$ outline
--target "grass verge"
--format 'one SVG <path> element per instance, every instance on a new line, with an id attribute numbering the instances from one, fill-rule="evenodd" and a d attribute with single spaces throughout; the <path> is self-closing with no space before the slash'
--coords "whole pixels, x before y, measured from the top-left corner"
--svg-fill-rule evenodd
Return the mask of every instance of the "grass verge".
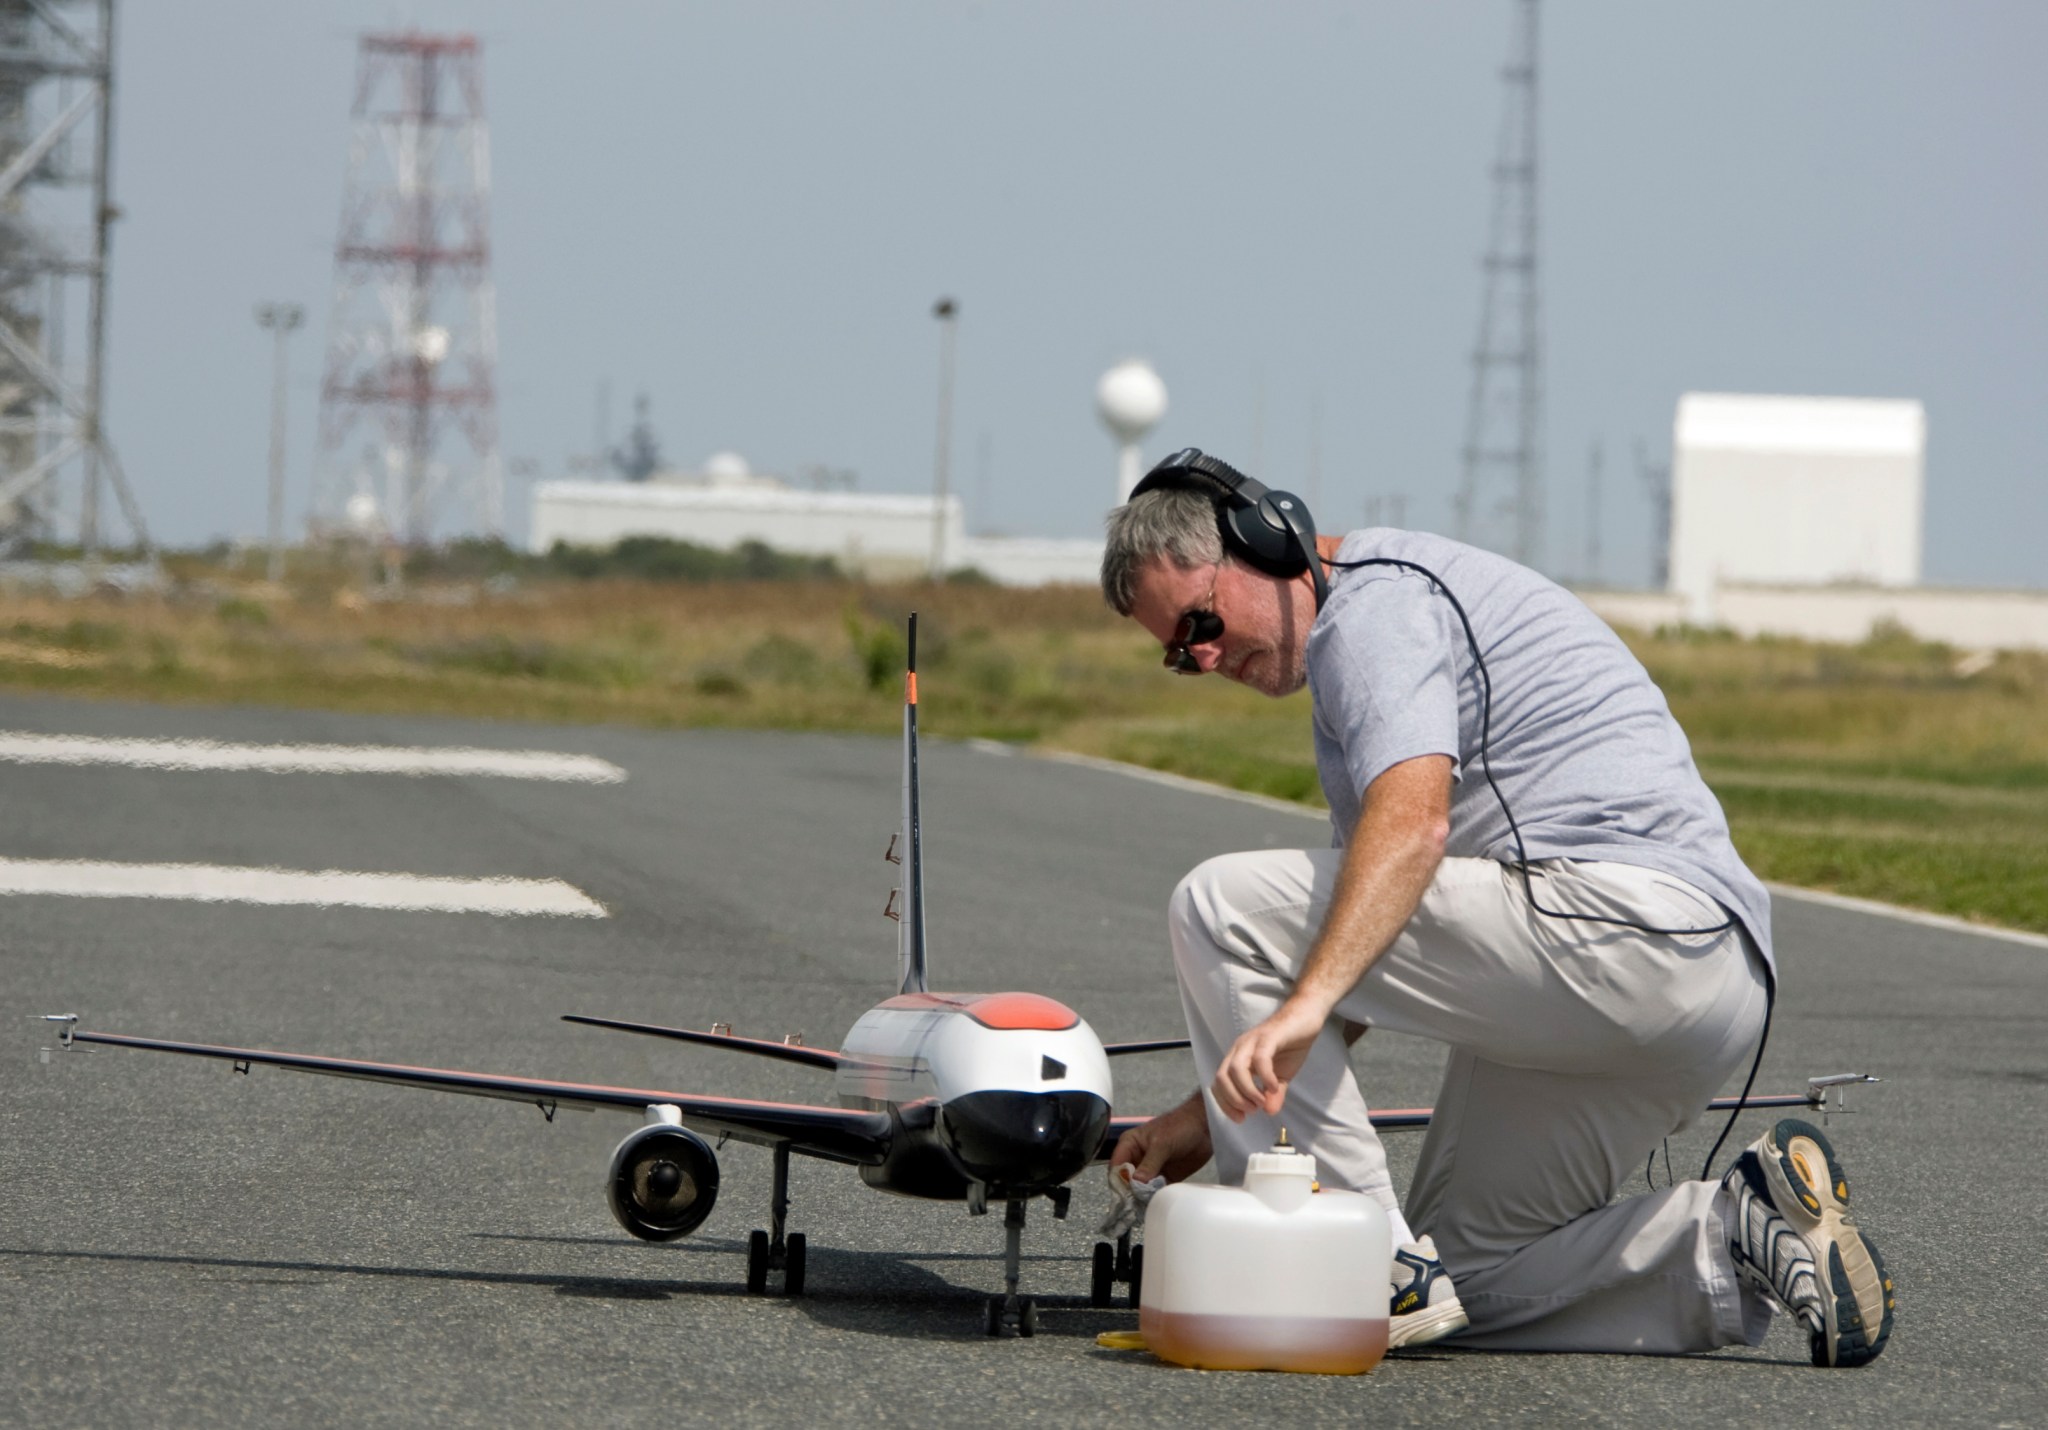
<path id="1" fill-rule="evenodd" d="M 465 585 L 415 587 L 405 600 L 374 600 L 347 589 L 291 591 L 215 578 L 186 580 L 170 598 L 0 596 L 0 689 L 180 703 L 239 703 L 581 723 L 893 731 L 899 718 L 903 616 L 920 610 L 923 728 L 936 737 L 995 739 L 1112 758 L 1312 805 L 1320 804 L 1304 695 L 1276 702 L 1219 682 L 1178 680 L 1160 671 L 1155 644 L 1084 589 L 1013 590 L 977 585 L 883 587 L 831 581 L 680 585 L 628 580 L 531 584 L 497 592 Z M 1762 877 L 2048 933 L 2048 657 L 2005 653 L 1989 663 L 1891 632 L 1853 647 L 1678 632 L 1623 634 L 1670 699 L 1746 858 Z"/>

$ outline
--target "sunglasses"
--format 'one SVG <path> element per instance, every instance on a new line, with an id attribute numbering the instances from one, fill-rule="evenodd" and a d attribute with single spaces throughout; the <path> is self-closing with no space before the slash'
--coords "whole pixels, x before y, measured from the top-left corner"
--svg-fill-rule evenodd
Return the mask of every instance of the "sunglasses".
<path id="1" fill-rule="evenodd" d="M 1164 666 L 1182 675 L 1199 675 L 1203 672 L 1199 661 L 1189 647 L 1218 641 L 1225 632 L 1224 621 L 1213 610 L 1197 609 L 1185 613 L 1178 622 L 1172 639 L 1165 646 Z"/>

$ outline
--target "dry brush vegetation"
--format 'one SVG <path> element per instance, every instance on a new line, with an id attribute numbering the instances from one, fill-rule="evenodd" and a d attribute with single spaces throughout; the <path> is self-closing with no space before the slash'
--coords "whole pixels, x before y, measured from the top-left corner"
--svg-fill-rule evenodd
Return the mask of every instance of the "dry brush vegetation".
<path id="1" fill-rule="evenodd" d="M 922 718 L 936 738 L 990 738 L 1125 760 L 1303 802 L 1318 803 L 1304 696 L 1277 703 L 1219 682 L 1177 680 L 1161 671 L 1155 645 L 1086 589 L 1013 590 L 983 585 L 876 586 L 830 580 L 683 584 L 636 581 L 531 581 L 496 592 L 475 583 L 411 587 L 403 599 L 378 599 L 339 583 L 287 591 L 211 578 L 183 581 L 170 597 L 0 595 L 0 688 L 184 703 L 242 703 L 663 727 L 741 726 L 891 732 L 898 723 L 903 615 L 921 611 Z M 1856 647 L 1677 632 L 1625 634 L 1683 723 L 1748 860 L 1767 877 L 2048 932 L 2048 659 L 2037 655 L 1974 656 L 1885 632 Z"/>

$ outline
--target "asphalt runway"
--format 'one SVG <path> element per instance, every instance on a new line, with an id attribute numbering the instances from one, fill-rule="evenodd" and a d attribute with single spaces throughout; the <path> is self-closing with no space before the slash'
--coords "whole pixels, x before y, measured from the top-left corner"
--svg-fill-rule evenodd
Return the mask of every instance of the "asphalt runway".
<path id="1" fill-rule="evenodd" d="M 898 749 L 889 739 L 718 732 L 668 733 L 82 703 L 0 696 L 0 729 L 51 734 L 540 749 L 604 757 L 629 775 L 613 786 L 376 774 L 212 773 L 0 763 L 0 859 L 137 861 L 566 880 L 608 908 L 602 920 L 44 896 L 0 897 L 0 1423 L 14 1425 L 819 1423 L 1141 1425 L 1246 1422 L 1745 1424 L 2046 1424 L 2048 948 L 1786 899 L 1777 908 L 1785 987 L 1759 1088 L 1792 1091 L 1810 1074 L 1859 1069 L 1884 1076 L 1831 1131 L 1851 1174 L 1859 1216 L 1893 1271 L 1901 1309 L 1889 1351 L 1866 1370 L 1818 1372 L 1783 1319 L 1762 1349 L 1683 1359 L 1416 1352 L 1357 1379 L 1188 1372 L 1094 1344 L 1136 1313 L 1087 1307 L 1088 1251 L 1108 1193 L 1090 1173 L 1065 1224 L 1034 1208 L 1024 1278 L 1043 1315 L 1035 1340 L 988 1341 L 979 1331 L 981 1299 L 1000 1286 L 1000 1219 L 871 1193 L 845 1168 L 797 1160 L 792 1227 L 810 1237 L 809 1294 L 797 1301 L 743 1294 L 745 1234 L 766 1221 L 769 1155 L 729 1146 L 717 1210 L 695 1236 L 660 1247 L 633 1241 L 612 1223 L 600 1187 L 609 1152 L 633 1120 L 528 1107 L 105 1048 L 36 1059 L 42 1012 L 75 1012 L 101 1030 L 618 1084 L 790 1099 L 818 1097 L 822 1075 L 800 1067 L 566 1025 L 560 1013 L 611 1015 L 836 1045 L 853 1018 L 892 989 L 895 927 L 880 916 L 895 870 L 881 858 L 897 818 Z M 1128 775 L 976 747 L 928 741 L 924 760 L 930 931 L 939 986 L 1034 989 L 1069 1001 L 1108 1040 L 1180 1034 L 1161 911 L 1179 874 L 1211 852 L 1324 841 L 1321 819 Z M 1427 1045 L 1374 1033 L 1358 1055 L 1368 1095 L 1385 1106 L 1427 1104 L 1442 1058 Z M 1160 1109 L 1192 1085 L 1184 1053 L 1118 1060 L 1119 1111 Z M 1695 1173 L 1719 1121 L 1673 1140 L 1673 1165 Z M 1395 1138 L 1398 1177 L 1415 1143 Z"/>

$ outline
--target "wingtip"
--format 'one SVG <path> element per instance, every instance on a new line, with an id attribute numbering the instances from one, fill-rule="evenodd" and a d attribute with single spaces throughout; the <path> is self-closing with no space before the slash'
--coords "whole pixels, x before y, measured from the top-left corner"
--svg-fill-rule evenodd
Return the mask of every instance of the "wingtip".
<path id="1" fill-rule="evenodd" d="M 80 1017 L 76 1013 L 31 1015 L 31 1020 L 58 1025 L 58 1042 L 61 1047 L 68 1049 L 73 1046 Z"/>

